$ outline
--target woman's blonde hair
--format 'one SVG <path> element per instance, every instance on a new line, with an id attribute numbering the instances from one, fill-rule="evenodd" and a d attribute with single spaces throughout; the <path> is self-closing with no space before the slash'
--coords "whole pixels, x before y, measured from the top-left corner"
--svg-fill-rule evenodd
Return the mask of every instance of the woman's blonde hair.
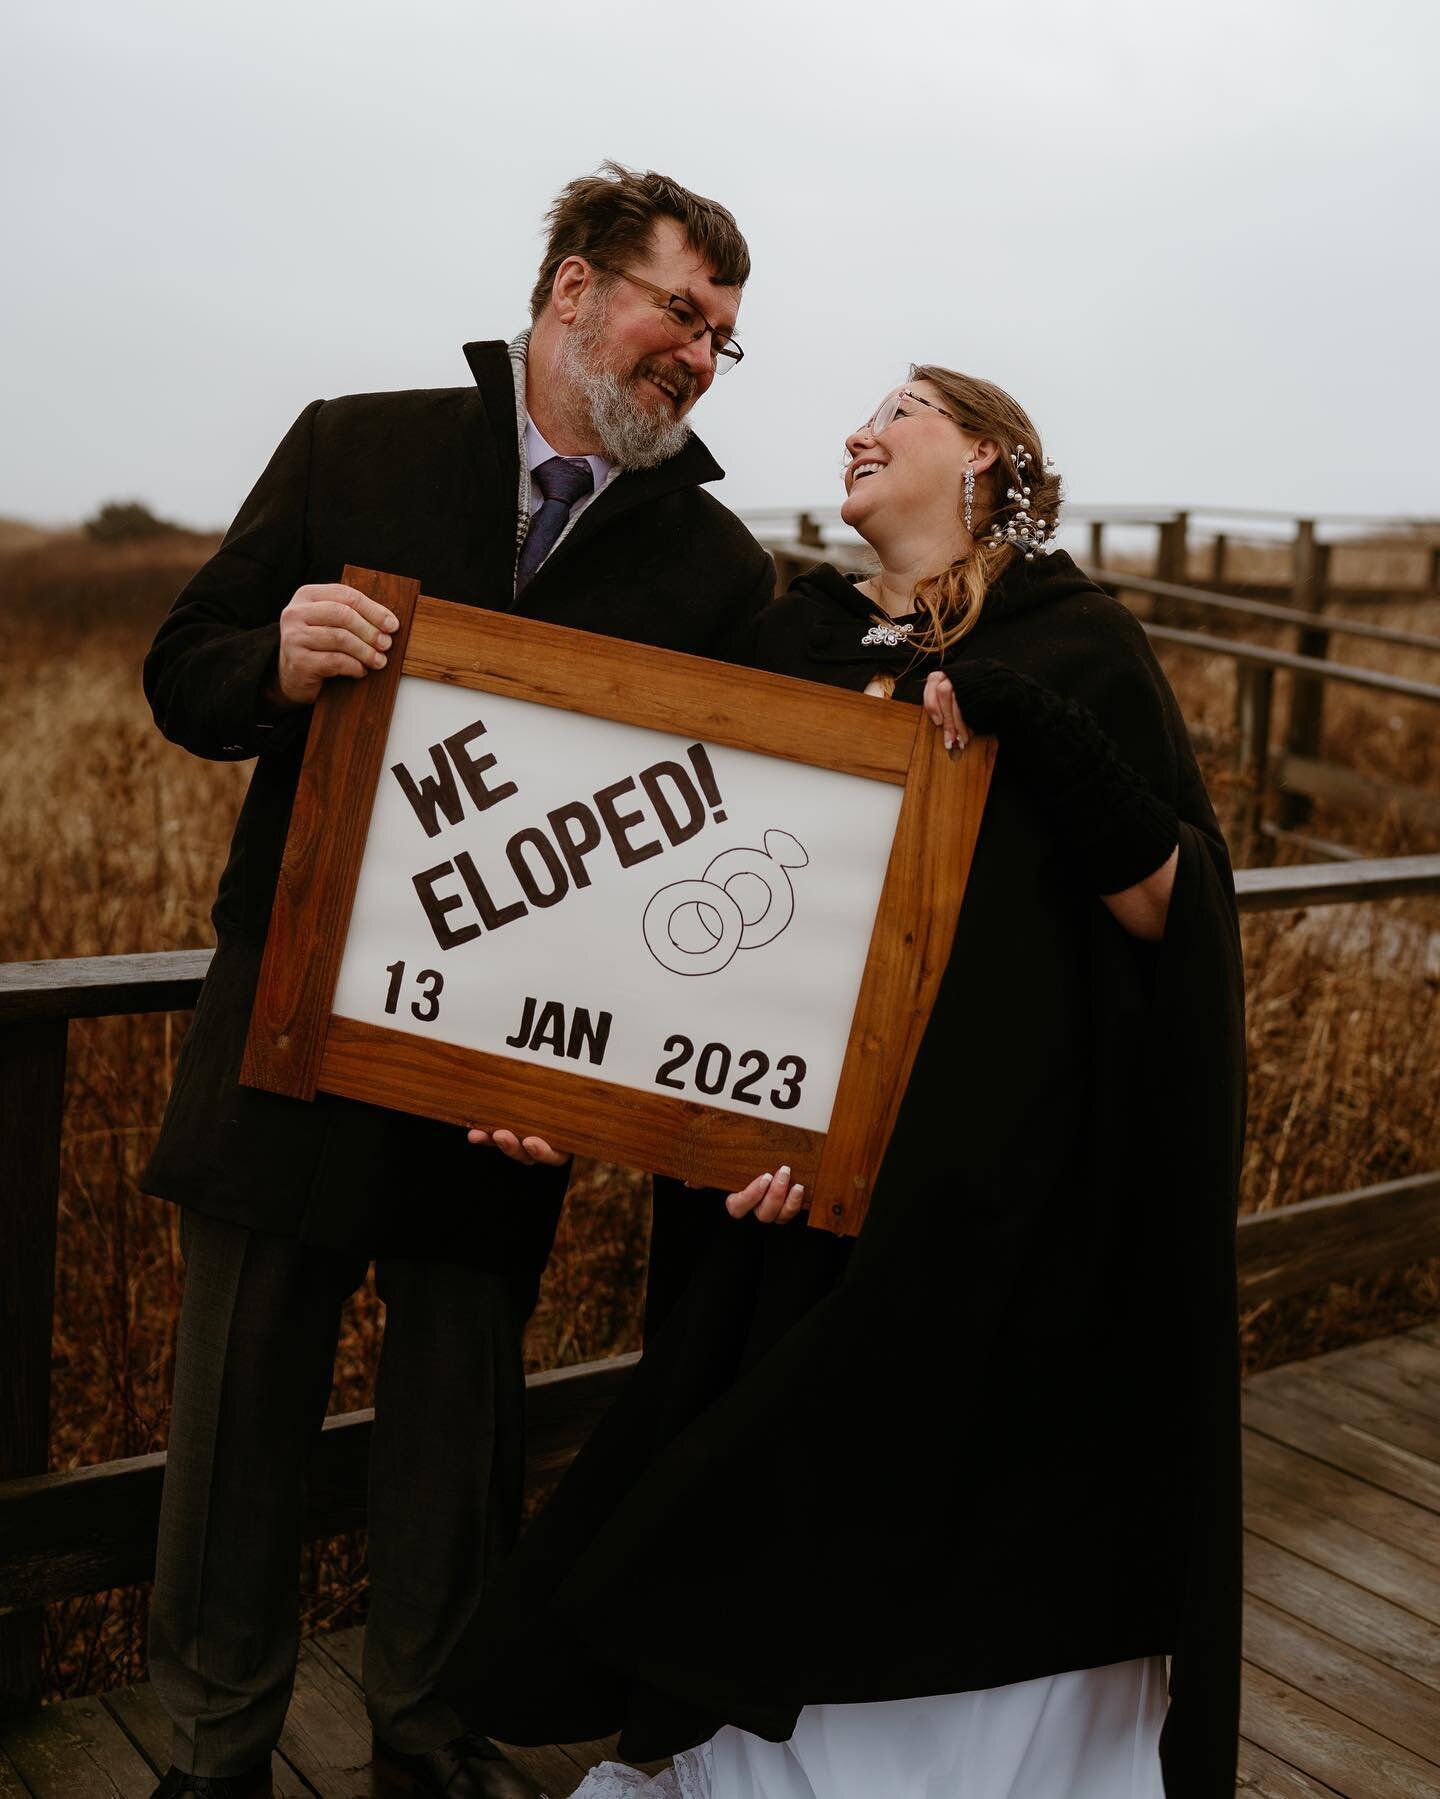
<path id="1" fill-rule="evenodd" d="M 946 569 L 919 582 L 913 594 L 916 609 L 926 614 L 926 623 L 910 641 L 920 655 L 941 654 L 978 624 L 987 592 L 1019 553 L 1011 544 L 990 538 L 990 527 L 997 522 L 1003 527 L 1024 504 L 1032 518 L 1041 518 L 1052 528 L 1061 504 L 1061 477 L 1046 464 L 1041 440 L 1025 410 L 1004 390 L 986 381 L 934 365 L 912 365 L 908 380 L 930 384 L 969 435 L 992 438 L 999 446 L 999 459 L 976 480 L 972 551 Z M 1023 447 L 1026 457 L 1023 480 L 1014 460 L 1017 447 Z M 1029 499 L 1010 498 L 1029 486 Z"/>

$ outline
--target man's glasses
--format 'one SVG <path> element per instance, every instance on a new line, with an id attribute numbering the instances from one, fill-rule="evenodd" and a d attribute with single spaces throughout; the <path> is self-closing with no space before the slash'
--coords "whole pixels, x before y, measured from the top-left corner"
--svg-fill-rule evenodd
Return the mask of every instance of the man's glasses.
<path id="1" fill-rule="evenodd" d="M 649 295 L 653 304 L 662 312 L 664 322 L 671 335 L 680 341 L 697 342 L 709 331 L 717 373 L 726 373 L 743 359 L 743 351 L 727 328 L 712 325 L 691 301 L 630 273 L 589 259 L 593 267 L 630 283 Z"/>

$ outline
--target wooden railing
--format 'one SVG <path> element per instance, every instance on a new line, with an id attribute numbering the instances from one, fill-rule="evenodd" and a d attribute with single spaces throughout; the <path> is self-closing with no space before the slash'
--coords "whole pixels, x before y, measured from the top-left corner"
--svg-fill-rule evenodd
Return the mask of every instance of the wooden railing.
<path id="1" fill-rule="evenodd" d="M 183 1010 L 193 1007 L 212 952 L 195 950 L 0 966 L 0 1370 L 0 1710 L 20 1710 L 36 1701 L 40 1664 L 40 1608 L 48 1603 L 151 1578 L 164 1456 L 159 1453 L 61 1472 L 47 1472 L 59 1165 L 69 1020 Z M 1248 1302 L 1291 1293 L 1368 1270 L 1410 1263 L 1440 1252 L 1440 1171 L 1241 1217 L 1238 1234 L 1241 1293 Z M 1242 911 L 1378 900 L 1440 892 L 1440 855 L 1238 872 L 1235 886 Z M 529 1377 L 527 1478 L 532 1485 L 562 1470 L 615 1395 L 636 1357 L 624 1356 Z M 327 1419 L 313 1462 L 305 1523 L 307 1538 L 323 1538 L 363 1524 L 371 1411 Z"/>

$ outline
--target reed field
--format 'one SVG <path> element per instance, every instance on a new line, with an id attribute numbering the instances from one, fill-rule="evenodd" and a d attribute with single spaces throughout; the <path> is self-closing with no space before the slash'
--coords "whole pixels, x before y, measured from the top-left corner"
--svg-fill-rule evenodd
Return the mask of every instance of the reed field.
<path id="1" fill-rule="evenodd" d="M 215 540 L 180 532 L 109 542 L 0 524 L 0 594 L 7 623 L 0 675 L 5 780 L 0 785 L 0 961 L 208 946 L 210 903 L 248 766 L 200 762 L 160 738 L 139 689 L 139 665 L 159 617 Z M 1253 1211 L 1440 1167 L 1440 902 L 1426 899 L 1247 916 L 1244 929 L 1248 968 L 1251 1123 L 1241 1205 Z M 187 1019 L 179 1015 L 72 1023 L 62 1170 L 53 1379 L 52 1466 L 66 1468 L 163 1448 L 182 1266 L 174 1211 L 140 1193 L 137 1179 L 154 1139 Z M 643 1178 L 613 1167 L 579 1164 L 526 1352 L 534 1370 L 637 1348 L 648 1222 Z M 1390 1331 L 1440 1309 L 1440 1263 L 1258 1306 L 1243 1319 L 1246 1362 L 1252 1369 Z M 1334 685 L 1326 693 L 1323 755 L 1382 778 L 1440 792 L 1440 710 Z M 98 1690 L 142 1676 L 145 1592 L 135 1588 L 52 1608 L 47 1631 L 47 1696 Z M 1167 649 L 1164 659 L 1198 743 L 1221 818 L 1238 819 L 1245 796 L 1231 770 L 1234 674 L 1231 663 Z M 323 1628 L 361 1615 L 364 1542 L 350 1538 L 306 1550 L 306 1628 Z M 1388 810 L 1373 814 L 1319 805 L 1308 831 L 1374 855 L 1434 850 L 1437 842 Z M 383 1314 L 368 1286 L 348 1306 L 331 1409 L 367 1405 Z M 1387 553 L 1336 551 L 1332 580 L 1415 584 L 1426 552 L 1403 542 Z M 1334 639 L 1333 656 L 1440 683 L 1440 655 Z M 1440 599 L 1363 606 L 1364 616 L 1440 636 Z M 1235 578 L 1259 577 L 1275 551 L 1232 549 Z M 1291 632 L 1247 626 L 1247 634 L 1291 648 Z M 1283 728 L 1287 684 L 1280 680 L 1276 729 Z"/>

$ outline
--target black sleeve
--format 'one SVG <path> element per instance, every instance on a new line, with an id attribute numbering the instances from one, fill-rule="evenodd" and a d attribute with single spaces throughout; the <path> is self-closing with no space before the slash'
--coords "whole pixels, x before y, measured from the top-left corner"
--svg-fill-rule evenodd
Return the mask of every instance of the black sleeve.
<path id="1" fill-rule="evenodd" d="M 242 760 L 281 746 L 307 727 L 309 707 L 269 717 L 261 699 L 277 667 L 280 614 L 305 576 L 307 539 L 306 526 L 314 420 L 323 401 L 315 401 L 304 410 L 281 442 L 217 551 L 179 596 L 157 634 L 144 665 L 144 688 L 157 724 L 166 737 L 203 758 Z"/>
<path id="2" fill-rule="evenodd" d="M 1058 833 L 1100 895 L 1114 894 L 1146 878 L 1165 862 L 1178 843 L 1179 823 L 1175 810 L 1124 757 L 1089 708 L 996 661 L 975 658 L 947 667 L 965 723 L 978 733 L 997 736 L 1001 761 L 1008 761 L 1049 815 Z"/>
<path id="3" fill-rule="evenodd" d="M 760 613 L 774 600 L 775 574 L 773 559 L 757 543 L 755 565 L 747 586 L 739 590 L 740 597 L 712 654 L 719 659 L 747 666 L 753 665 L 756 626 Z"/>

